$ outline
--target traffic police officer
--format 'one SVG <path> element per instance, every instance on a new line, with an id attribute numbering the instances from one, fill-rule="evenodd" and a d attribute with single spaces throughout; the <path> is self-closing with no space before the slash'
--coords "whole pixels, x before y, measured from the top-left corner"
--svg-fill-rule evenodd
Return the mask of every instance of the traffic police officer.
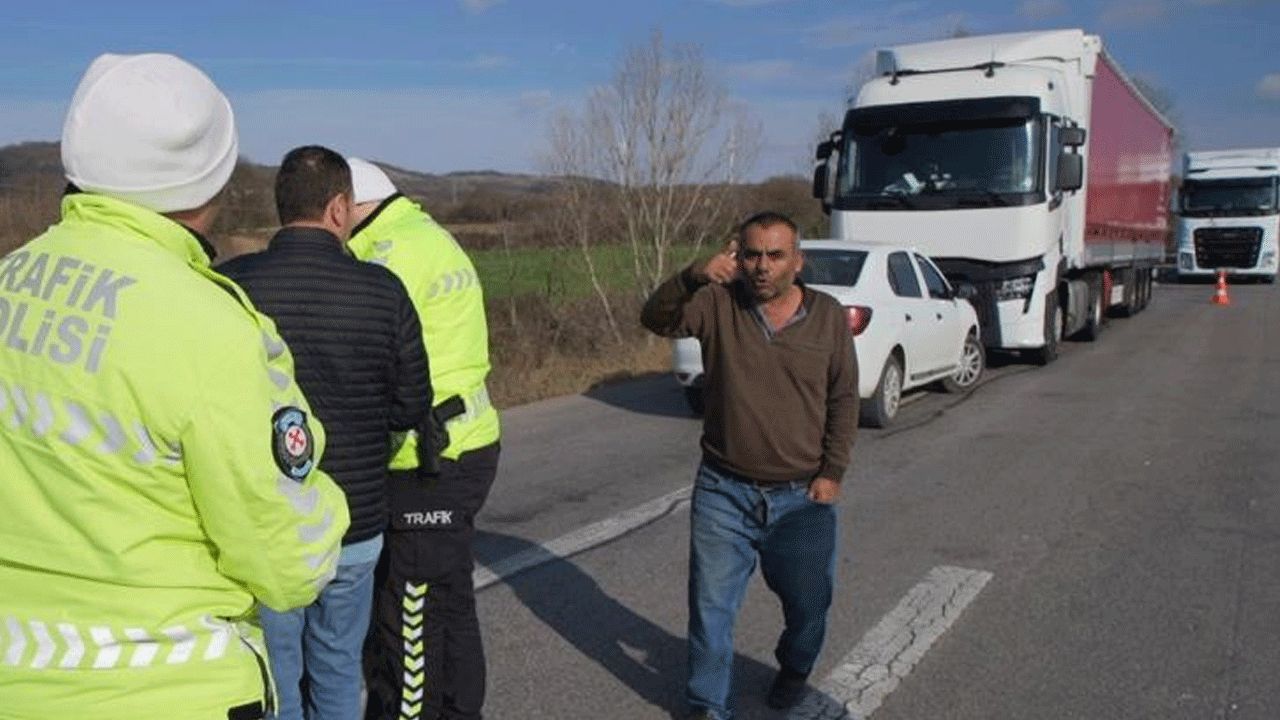
<path id="1" fill-rule="evenodd" d="M 352 171 L 357 223 L 348 245 L 357 258 L 386 266 L 404 282 L 421 319 L 434 393 L 433 426 L 408 437 L 392 461 L 389 485 L 392 519 L 384 553 L 366 659 L 369 693 L 368 718 L 479 720 L 484 696 L 485 666 L 472 582 L 474 522 L 496 475 L 499 453 L 499 416 L 490 401 L 485 382 L 490 366 L 483 294 L 473 264 L 451 235 L 410 199 L 399 194 L 385 172 L 365 160 L 347 158 Z"/>
<path id="2" fill-rule="evenodd" d="M 60 146 L 69 187 L 59 223 L 0 262 L 0 508 L 0 718 L 189 718 L 247 720 L 270 712 L 271 695 L 254 600 L 279 611 L 308 604 L 332 575 L 348 517 L 341 491 L 315 467 L 325 439 L 292 377 L 292 358 L 269 320 L 258 314 L 237 286 L 209 269 L 211 252 L 203 238 L 237 158 L 237 137 L 230 103 L 204 73 L 171 54 L 103 55 L 90 64 L 71 102 Z"/>

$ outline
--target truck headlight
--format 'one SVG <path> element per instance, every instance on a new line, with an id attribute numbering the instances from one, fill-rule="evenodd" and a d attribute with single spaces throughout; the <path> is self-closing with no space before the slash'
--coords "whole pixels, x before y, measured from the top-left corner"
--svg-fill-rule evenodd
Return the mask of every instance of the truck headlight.
<path id="1" fill-rule="evenodd" d="M 1194 269 L 1194 254 L 1187 252 L 1180 252 L 1178 258 L 1178 264 L 1180 269 L 1189 271 Z"/>
<path id="2" fill-rule="evenodd" d="M 995 289 L 996 301 L 1025 300 L 1029 298 L 1033 291 L 1035 279 L 1034 275 L 1004 279 Z"/>
<path id="3" fill-rule="evenodd" d="M 1262 254 L 1260 262 L 1261 265 L 1269 267 L 1275 265 L 1276 261 L 1276 252 L 1269 250 Z"/>

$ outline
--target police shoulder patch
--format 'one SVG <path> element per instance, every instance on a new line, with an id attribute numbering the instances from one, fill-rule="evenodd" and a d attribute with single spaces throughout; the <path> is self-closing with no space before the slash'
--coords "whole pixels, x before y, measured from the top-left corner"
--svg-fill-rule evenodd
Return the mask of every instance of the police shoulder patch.
<path id="1" fill-rule="evenodd" d="M 273 455 L 278 466 L 285 475 L 298 482 L 303 481 L 314 467 L 314 438 L 308 425 L 306 413 L 296 407 L 287 406 L 279 409 L 272 415 L 272 439 Z"/>

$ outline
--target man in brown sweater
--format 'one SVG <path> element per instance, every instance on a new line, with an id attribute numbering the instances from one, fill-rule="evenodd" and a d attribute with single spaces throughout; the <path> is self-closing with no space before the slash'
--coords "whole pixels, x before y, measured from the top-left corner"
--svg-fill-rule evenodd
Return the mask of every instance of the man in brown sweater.
<path id="1" fill-rule="evenodd" d="M 703 454 L 693 493 L 689 594 L 689 660 L 687 698 L 696 718 L 729 720 L 733 656 L 733 625 L 758 557 L 767 586 L 781 599 L 785 625 L 774 654 L 781 666 L 767 697 L 770 705 L 781 710 L 798 702 L 821 648 L 833 592 L 836 539 L 836 504 L 856 433 L 858 413 L 857 370 L 853 342 L 842 306 L 833 298 L 805 287 L 797 278 L 803 263 L 795 223 L 781 214 L 765 212 L 745 220 L 731 247 L 680 272 L 657 288 L 644 307 L 640 320 L 647 329 L 666 337 L 697 337 L 702 344 L 706 382 Z"/>

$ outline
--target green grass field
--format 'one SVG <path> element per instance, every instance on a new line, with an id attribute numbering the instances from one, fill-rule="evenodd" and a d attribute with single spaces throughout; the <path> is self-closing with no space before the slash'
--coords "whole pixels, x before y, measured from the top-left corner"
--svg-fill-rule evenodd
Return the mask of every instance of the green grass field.
<path id="1" fill-rule="evenodd" d="M 510 250 L 496 249 L 472 252 L 470 256 L 480 277 L 487 298 L 497 299 L 541 293 L 553 301 L 573 300 L 590 295 L 593 291 L 581 251 L 555 248 L 520 248 Z M 630 248 L 621 244 L 593 247 L 592 257 L 601 281 L 609 292 L 620 292 L 637 287 Z M 668 261 L 671 273 L 684 266 L 695 254 L 691 246 L 679 246 L 673 249 Z"/>

